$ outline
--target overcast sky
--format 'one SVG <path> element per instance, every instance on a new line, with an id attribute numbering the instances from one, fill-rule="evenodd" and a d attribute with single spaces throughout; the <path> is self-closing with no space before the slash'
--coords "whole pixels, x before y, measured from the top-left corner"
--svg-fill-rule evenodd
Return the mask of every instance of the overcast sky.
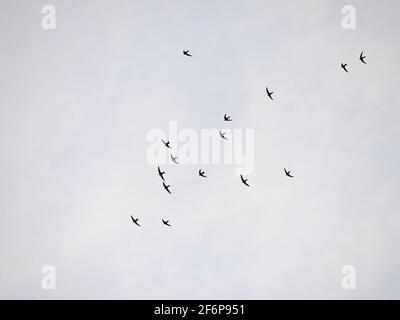
<path id="1" fill-rule="evenodd" d="M 69 299 L 267 299 L 400 298 L 400 249 L 400 174 L 398 168 L 400 162 L 399 33 L 400 2 L 392 1 L 229 1 L 47 1 L 0 0 L 0 40 L 0 298 Z M 247 176 L 252 187 L 243 186 L 233 165 L 163 165 L 174 194 L 166 193 L 157 174 L 157 166 L 146 161 L 146 134 L 154 127 L 168 132 L 169 121 L 177 121 L 178 129 L 226 128 L 223 118 L 224 113 L 232 114 L 231 128 L 255 130 L 255 165 L 253 173 Z M 342 265 L 353 265 L 356 270 L 356 290 L 345 290 L 341 287 Z M 54 265 L 56 269 L 56 290 L 42 290 L 42 265 Z M 56 8 L 56 30 L 43 30 L 41 8 L 48 3 Z M 356 29 L 342 29 L 342 6 L 352 4 L 356 10 Z M 274 92 L 274 102 L 266 99 L 265 88 L 268 84 Z M 207 172 L 207 180 L 197 177 L 199 166 Z M 132 224 L 130 214 L 140 219 L 141 229 Z M 284 166 L 293 172 L 295 179 L 284 177 Z M 365 66 L 358 59 L 362 49 L 367 57 Z M 172 229 L 162 225 L 161 218 L 171 220 Z M 349 74 L 339 68 L 342 61 L 348 64 Z M 190 49 L 192 58 L 182 56 L 183 49 Z"/>

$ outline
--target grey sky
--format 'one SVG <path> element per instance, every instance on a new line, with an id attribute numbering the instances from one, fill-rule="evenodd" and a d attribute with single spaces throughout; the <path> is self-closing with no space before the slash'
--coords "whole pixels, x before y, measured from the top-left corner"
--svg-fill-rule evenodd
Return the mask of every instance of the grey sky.
<path id="1" fill-rule="evenodd" d="M 400 47 L 398 42 L 400 5 L 398 1 L 203 1 L 195 3 L 183 1 L 23 1 L 1 0 L 0 53 L 0 298 L 109 298 L 113 299 L 206 298 L 272 299 L 279 298 L 400 298 L 399 263 L 400 218 L 399 181 L 399 89 L 398 61 Z M 252 188 L 245 188 L 230 165 L 204 166 L 209 178 L 202 182 L 197 176 L 198 165 L 164 166 L 175 193 L 170 197 L 163 189 L 155 167 L 146 162 L 146 133 L 153 128 L 167 129 L 169 120 L 177 120 L 179 128 L 220 128 L 224 112 L 235 118 L 232 128 L 255 129 L 255 172 L 248 177 Z M 47 4 L 55 5 L 57 15 L 57 30 L 46 31 L 41 28 L 41 7 Z M 41 289 L 41 266 L 54 264 L 57 274 L 57 290 Z M 341 267 L 348 264 L 356 266 L 357 290 L 341 289 Z M 343 30 L 341 7 L 346 4 L 356 6 L 357 26 L 355 30 Z M 275 102 L 265 101 L 265 85 L 274 89 Z M 137 229 L 130 221 L 130 213 L 140 218 L 143 228 Z M 296 176 L 292 181 L 284 176 L 283 167 L 290 168 Z M 174 227 L 168 230 L 161 223 L 161 218 L 170 219 Z M 357 58 L 364 49 L 368 65 L 362 65 Z M 340 62 L 348 62 L 350 74 L 340 70 Z M 193 55 L 191 59 L 182 56 L 182 49 L 189 49 Z"/>

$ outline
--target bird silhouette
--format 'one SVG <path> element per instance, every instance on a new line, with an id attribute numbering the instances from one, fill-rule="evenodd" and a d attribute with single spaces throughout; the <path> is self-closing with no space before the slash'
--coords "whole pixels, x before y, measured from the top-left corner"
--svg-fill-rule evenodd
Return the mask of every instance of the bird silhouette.
<path id="1" fill-rule="evenodd" d="M 193 56 L 190 54 L 189 55 L 189 50 L 183 50 L 183 55 L 191 57 Z"/>
<path id="2" fill-rule="evenodd" d="M 363 56 L 363 50 L 360 55 L 359 59 L 362 63 L 367 64 L 365 60 L 363 60 L 367 57 L 365 56 Z"/>
<path id="3" fill-rule="evenodd" d="M 273 100 L 272 95 L 274 92 L 272 91 L 270 92 L 268 88 L 269 87 L 266 87 L 266 91 L 268 96 L 271 100 Z"/>
<path id="4" fill-rule="evenodd" d="M 166 173 L 161 171 L 159 165 L 158 167 L 158 174 L 162 179 L 164 182 L 165 180 L 163 176 L 163 175 Z"/>
<path id="5" fill-rule="evenodd" d="M 169 225 L 169 220 L 166 220 L 162 219 L 163 224 L 167 225 L 167 226 L 171 227 L 170 223 Z"/>
<path id="6" fill-rule="evenodd" d="M 138 226 L 140 227 L 140 224 L 138 222 L 139 218 L 135 218 L 137 219 L 133 218 L 132 214 L 131 217 L 131 218 L 133 222 L 134 223 Z"/>
<path id="7" fill-rule="evenodd" d="M 240 175 L 242 183 L 249 187 L 251 186 L 247 183 L 248 179 L 244 179 L 242 175 Z"/>
<path id="8" fill-rule="evenodd" d="M 228 117 L 226 113 L 224 116 L 224 121 L 232 121 L 232 119 L 231 119 L 229 115 Z"/>
<path id="9" fill-rule="evenodd" d="M 173 157 L 173 155 L 170 155 L 170 156 L 172 160 L 175 164 L 179 164 L 178 163 L 177 161 L 178 157 Z"/>
<path id="10" fill-rule="evenodd" d="M 207 175 L 206 177 L 205 172 L 200 169 L 199 170 L 199 176 L 206 178 L 207 178 Z"/>
<path id="11" fill-rule="evenodd" d="M 166 191 L 171 194 L 170 189 L 169 191 L 170 185 L 166 185 L 164 181 L 163 183 L 163 186 Z"/>
<path id="12" fill-rule="evenodd" d="M 220 130 L 219 133 L 220 135 L 223 139 L 228 140 L 225 136 L 226 133 L 222 133 Z"/>
<path id="13" fill-rule="evenodd" d="M 347 67 L 347 64 L 345 64 L 341 63 L 341 68 L 348 73 L 348 71 L 346 67 Z"/>
<path id="14" fill-rule="evenodd" d="M 170 145 L 170 141 L 165 142 L 163 139 L 161 139 L 164 144 L 167 148 L 171 149 Z"/>
<path id="15" fill-rule="evenodd" d="M 289 173 L 291 172 L 285 169 L 287 168 L 284 168 L 284 173 L 285 171 L 286 176 L 293 178 L 293 176 Z"/>

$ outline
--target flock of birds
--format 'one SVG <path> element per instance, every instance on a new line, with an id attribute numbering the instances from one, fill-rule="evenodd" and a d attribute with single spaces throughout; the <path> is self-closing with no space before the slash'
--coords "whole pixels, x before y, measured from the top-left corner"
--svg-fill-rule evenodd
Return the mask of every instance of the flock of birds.
<path id="1" fill-rule="evenodd" d="M 367 64 L 365 60 L 366 56 L 364 56 L 364 52 L 362 51 L 359 57 L 359 59 L 362 63 Z M 347 63 L 341 63 L 341 67 L 344 71 L 348 73 L 349 71 L 347 69 Z"/>
<path id="2" fill-rule="evenodd" d="M 158 165 L 158 174 L 161 178 L 163 182 L 162 183 L 165 190 L 171 195 L 170 187 L 172 186 L 166 184 L 164 176 L 166 171 L 162 171 Z M 363 50 L 358 58 L 363 64 L 367 64 L 365 60 L 366 56 L 365 57 Z M 274 100 L 272 96 L 274 92 L 270 91 L 268 87 L 266 87 L 266 92 L 269 99 Z M 286 176 L 290 178 L 295 178 L 291 173 L 291 171 L 284 168 L 284 172 Z M 247 183 L 248 179 L 245 179 L 241 173 L 240 177 L 242 183 L 248 187 L 251 186 Z M 140 227 L 139 218 L 134 218 L 131 214 L 131 218 L 133 223 Z M 161 140 L 167 149 L 171 149 L 170 145 L 170 141 L 164 141 L 162 138 Z M 199 177 L 207 178 L 204 170 L 203 172 L 200 168 L 198 172 Z M 341 67 L 345 72 L 349 72 L 347 68 L 348 64 L 346 63 L 341 63 Z M 171 153 L 170 155 L 171 159 L 175 164 L 178 164 L 178 156 L 174 157 Z M 233 121 L 229 115 L 224 114 L 224 121 L 228 122 Z M 170 221 L 162 219 L 162 223 L 167 226 L 171 227 Z M 192 57 L 188 50 L 183 50 L 183 55 L 188 57 Z M 225 140 L 229 140 L 225 137 L 226 133 L 219 131 L 220 137 Z"/>

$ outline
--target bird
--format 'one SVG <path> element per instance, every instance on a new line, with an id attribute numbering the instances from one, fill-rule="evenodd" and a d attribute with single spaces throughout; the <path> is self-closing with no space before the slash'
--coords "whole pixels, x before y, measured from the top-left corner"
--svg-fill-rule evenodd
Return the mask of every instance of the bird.
<path id="1" fill-rule="evenodd" d="M 250 187 L 251 186 L 247 183 L 248 179 L 244 179 L 242 175 L 240 175 L 242 183 L 245 184 L 245 185 Z"/>
<path id="2" fill-rule="evenodd" d="M 191 57 L 193 56 L 190 54 L 189 55 L 189 50 L 183 50 L 183 55 Z"/>
<path id="3" fill-rule="evenodd" d="M 170 144 L 169 146 L 170 142 L 170 141 L 165 142 L 163 139 L 161 139 L 164 144 L 167 148 L 171 149 Z"/>
<path id="4" fill-rule="evenodd" d="M 224 139 L 227 140 L 227 138 L 225 136 L 226 133 L 221 133 L 223 132 L 219 131 L 220 136 Z"/>
<path id="5" fill-rule="evenodd" d="M 166 220 L 166 222 L 163 218 L 162 220 L 163 224 L 167 225 L 167 226 L 171 227 L 170 223 L 169 225 L 169 220 Z"/>
<path id="6" fill-rule="evenodd" d="M 169 191 L 170 185 L 166 185 L 164 181 L 163 183 L 163 186 L 166 191 L 171 194 L 170 189 Z"/>
<path id="7" fill-rule="evenodd" d="M 165 180 L 163 176 L 163 175 L 166 173 L 161 171 L 159 165 L 158 167 L 158 174 L 162 179 L 164 182 Z"/>
<path id="8" fill-rule="evenodd" d="M 268 96 L 271 100 L 273 100 L 272 95 L 274 93 L 272 90 L 271 93 L 268 89 L 268 87 L 266 87 L 266 91 Z"/>
<path id="9" fill-rule="evenodd" d="M 199 170 L 199 176 L 206 178 L 207 178 L 207 175 L 206 177 L 205 172 L 200 169 Z"/>
<path id="10" fill-rule="evenodd" d="M 363 56 L 363 50 L 360 55 L 359 59 L 362 63 L 367 64 L 364 59 L 367 57 L 365 56 Z"/>
<path id="11" fill-rule="evenodd" d="M 224 121 L 232 121 L 232 119 L 231 119 L 229 115 L 228 117 L 226 113 L 224 116 Z"/>
<path id="12" fill-rule="evenodd" d="M 289 171 L 285 169 L 287 168 L 284 168 L 284 169 L 284 173 L 285 171 L 286 176 L 293 178 L 293 177 L 290 173 L 290 169 Z"/>
<path id="13" fill-rule="evenodd" d="M 348 72 L 347 68 L 346 70 L 347 64 L 345 64 L 341 63 L 341 68 L 345 70 L 344 71 Z"/>
<path id="14" fill-rule="evenodd" d="M 176 160 L 179 158 L 177 157 L 173 157 L 173 155 L 170 155 L 170 156 L 172 160 L 175 164 L 179 164 L 178 163 Z"/>
<path id="15" fill-rule="evenodd" d="M 131 217 L 131 218 L 133 222 L 134 223 L 138 226 L 140 227 L 140 224 L 138 222 L 139 218 L 135 218 L 137 219 L 133 218 L 132 214 Z"/>

